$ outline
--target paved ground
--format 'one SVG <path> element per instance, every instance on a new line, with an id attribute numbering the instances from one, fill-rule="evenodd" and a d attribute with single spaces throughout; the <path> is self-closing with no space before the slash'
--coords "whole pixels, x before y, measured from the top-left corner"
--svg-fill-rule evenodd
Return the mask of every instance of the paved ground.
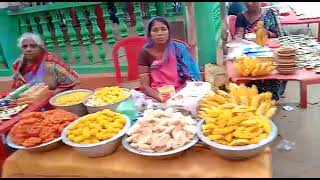
<path id="1" fill-rule="evenodd" d="M 308 87 L 308 100 L 309 104 L 307 109 L 300 109 L 298 104 L 300 95 L 299 88 L 299 83 L 293 81 L 288 83 L 287 89 L 285 94 L 285 98 L 282 98 L 278 103 L 278 113 L 273 119 L 277 126 L 279 131 L 279 136 L 272 146 L 273 177 L 285 178 L 304 177 L 308 178 L 315 177 L 319 177 L 320 158 L 317 154 L 320 150 L 320 137 L 317 130 L 320 124 L 320 119 L 318 118 L 320 110 L 320 98 L 319 93 L 320 89 L 320 85 L 312 85 Z M 304 34 L 308 32 L 308 25 L 289 25 L 284 28 L 291 34 Z M 279 142 L 284 139 L 295 143 L 295 145 L 291 151 L 283 151 L 276 148 Z M 313 36 L 317 37 L 318 28 L 318 24 L 311 24 L 310 27 Z M 281 108 L 285 105 L 289 105 L 295 107 L 294 111 L 287 112 Z"/>
<path id="2" fill-rule="evenodd" d="M 272 146 L 273 177 L 289 178 L 298 177 L 316 177 L 320 175 L 318 171 L 320 167 L 319 160 L 320 162 L 320 156 L 317 156 L 317 153 L 320 149 L 320 143 L 317 128 L 320 124 L 320 119 L 318 118 L 320 109 L 320 99 L 319 95 L 320 85 L 314 85 L 309 87 L 309 96 L 308 100 L 309 104 L 307 109 L 300 109 L 298 104 L 299 100 L 299 82 L 289 82 L 286 90 L 285 97 L 279 101 L 278 108 L 279 111 L 273 119 L 278 128 L 279 134 L 278 138 Z M 279 142 L 285 139 L 294 142 L 295 145 L 291 151 L 283 151 L 276 148 Z M 294 111 L 286 111 L 281 108 L 285 105 L 289 105 L 295 107 Z"/>

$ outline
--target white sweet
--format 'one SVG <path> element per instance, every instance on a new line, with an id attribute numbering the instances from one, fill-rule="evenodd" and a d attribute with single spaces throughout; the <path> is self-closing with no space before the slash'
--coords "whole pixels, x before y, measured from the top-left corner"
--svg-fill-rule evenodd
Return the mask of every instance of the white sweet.
<path id="1" fill-rule="evenodd" d="M 175 112 L 170 108 L 164 110 L 158 109 L 154 110 L 152 109 L 148 109 L 144 111 L 144 116 L 138 119 L 135 125 L 132 126 L 127 133 L 130 136 L 126 139 L 130 144 L 130 146 L 134 147 L 146 152 L 162 152 L 175 149 L 180 147 L 184 145 L 192 140 L 196 134 L 196 130 L 195 121 L 189 116 L 185 116 L 179 112 Z"/>

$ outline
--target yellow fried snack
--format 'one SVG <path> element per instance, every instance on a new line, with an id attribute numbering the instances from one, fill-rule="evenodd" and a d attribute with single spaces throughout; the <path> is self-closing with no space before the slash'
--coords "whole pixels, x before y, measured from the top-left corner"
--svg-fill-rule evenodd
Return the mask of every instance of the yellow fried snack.
<path id="1" fill-rule="evenodd" d="M 67 130 L 67 138 L 71 141 L 75 143 L 84 144 L 88 144 L 95 143 L 106 140 L 112 137 L 120 132 L 123 128 L 126 123 L 126 118 L 122 115 L 113 111 L 105 109 L 105 110 L 84 116 L 77 120 L 78 121 Z"/>
<path id="2" fill-rule="evenodd" d="M 128 92 L 117 86 L 113 86 L 111 87 L 106 87 L 96 90 L 91 98 L 89 98 L 87 103 L 90 105 L 95 106 L 101 106 L 114 104 L 119 102 L 129 97 L 129 92 Z"/>
<path id="3" fill-rule="evenodd" d="M 271 133 L 272 129 L 271 123 L 269 121 L 265 116 L 248 111 L 246 112 L 234 112 L 230 109 L 218 108 L 215 110 L 219 112 L 219 116 L 211 117 L 208 113 L 207 118 L 201 128 L 204 135 L 210 140 L 220 144 L 231 146 L 239 146 L 251 144 L 255 144 L 264 139 Z"/>
<path id="4" fill-rule="evenodd" d="M 234 67 L 238 72 L 240 74 L 244 76 L 254 76 L 252 77 L 266 75 L 268 74 L 275 69 L 275 67 L 272 62 L 262 62 L 257 59 L 258 58 L 252 57 L 237 57 L 235 63 L 234 62 Z"/>
<path id="5" fill-rule="evenodd" d="M 81 103 L 91 94 L 88 92 L 70 92 L 72 93 L 65 94 L 57 97 L 54 102 L 57 105 L 73 105 Z"/>

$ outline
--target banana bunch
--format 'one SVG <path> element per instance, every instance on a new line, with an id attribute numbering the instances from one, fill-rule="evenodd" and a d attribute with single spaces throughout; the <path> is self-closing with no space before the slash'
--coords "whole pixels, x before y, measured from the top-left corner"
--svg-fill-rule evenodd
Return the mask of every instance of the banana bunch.
<path id="1" fill-rule="evenodd" d="M 228 87 L 229 93 L 221 90 L 213 91 L 205 96 L 200 101 L 198 115 L 199 119 L 205 119 L 209 117 L 208 108 L 212 108 L 231 109 L 233 113 L 242 113 L 251 112 L 258 115 L 262 115 L 268 117 L 266 118 L 270 118 L 275 114 L 277 109 L 275 103 L 272 99 L 272 92 L 267 92 L 259 94 L 257 89 L 254 85 L 251 87 L 247 87 L 243 84 L 238 85 L 231 82 Z"/>
<path id="2" fill-rule="evenodd" d="M 204 110 L 208 116 L 205 121 L 201 128 L 204 135 L 210 140 L 220 144 L 231 146 L 240 146 L 252 144 L 255 144 L 264 139 L 269 135 L 272 130 L 271 124 L 267 118 L 260 115 L 257 115 L 249 111 L 245 112 L 240 112 L 234 111 L 234 109 L 222 107 L 216 107 L 204 108 Z"/>
<path id="3" fill-rule="evenodd" d="M 269 73 L 275 69 L 275 66 L 273 66 L 273 62 L 262 62 L 257 59 L 258 58 L 252 57 L 247 57 L 243 58 L 238 58 L 234 64 L 234 66 L 239 73 L 243 76 L 253 76 L 253 77 L 257 76 L 261 76 L 269 74 Z"/>

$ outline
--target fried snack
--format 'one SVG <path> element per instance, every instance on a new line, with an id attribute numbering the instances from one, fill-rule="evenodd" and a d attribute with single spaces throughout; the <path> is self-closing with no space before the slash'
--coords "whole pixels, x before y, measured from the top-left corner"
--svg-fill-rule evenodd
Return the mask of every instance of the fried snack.
<path id="1" fill-rule="evenodd" d="M 77 118 L 75 114 L 59 109 L 43 112 L 33 112 L 23 115 L 19 122 L 13 126 L 9 133 L 13 143 L 27 147 L 33 147 L 45 143 L 52 141 L 56 138 L 60 137 L 61 131 L 71 122 Z"/>
<path id="2" fill-rule="evenodd" d="M 199 110 L 198 115 L 199 118 L 204 119 L 208 117 L 216 117 L 221 113 L 214 108 L 218 107 L 222 109 L 232 109 L 232 113 L 251 112 L 263 115 L 268 118 L 272 118 L 275 114 L 277 110 L 276 104 L 274 100 L 272 100 L 272 93 L 270 92 L 258 93 L 256 86 L 248 87 L 243 84 L 238 85 L 230 82 L 229 88 L 229 92 L 227 92 L 220 90 L 216 92 L 211 93 L 201 99 L 199 106 Z"/>

